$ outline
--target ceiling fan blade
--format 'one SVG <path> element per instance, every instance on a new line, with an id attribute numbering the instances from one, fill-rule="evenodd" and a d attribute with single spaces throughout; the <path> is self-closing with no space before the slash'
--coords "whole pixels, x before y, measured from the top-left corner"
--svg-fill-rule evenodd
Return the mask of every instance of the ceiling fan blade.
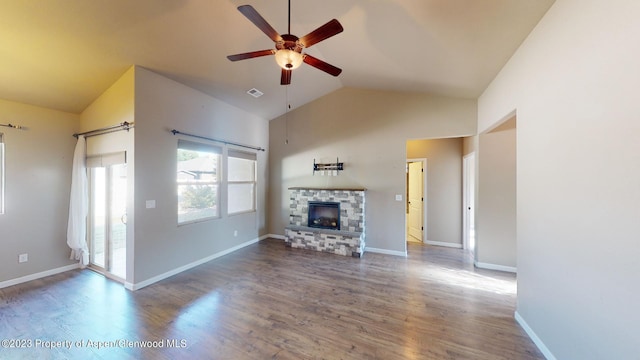
<path id="1" fill-rule="evenodd" d="M 267 50 L 263 50 L 245 53 L 230 55 L 226 57 L 231 61 L 237 61 L 247 59 L 264 56 L 271 55 L 275 54 L 275 50 L 271 49 Z"/>
<path id="2" fill-rule="evenodd" d="M 281 85 L 289 85 L 291 82 L 292 70 L 282 69 L 281 76 Z"/>
<path id="3" fill-rule="evenodd" d="M 343 28 L 337 19 L 332 19 L 332 20 L 323 25 L 315 30 L 299 39 L 299 42 L 304 45 L 305 48 L 308 48 L 317 43 L 335 35 L 342 32 Z"/>
<path id="4" fill-rule="evenodd" d="M 238 7 L 238 10 L 255 25 L 271 39 L 275 42 L 281 41 L 282 39 L 279 33 L 250 5 L 243 5 Z"/>
<path id="5" fill-rule="evenodd" d="M 334 76 L 338 76 L 343 70 L 323 61 L 305 53 L 303 61 L 307 64 L 312 66 L 329 74 Z"/>

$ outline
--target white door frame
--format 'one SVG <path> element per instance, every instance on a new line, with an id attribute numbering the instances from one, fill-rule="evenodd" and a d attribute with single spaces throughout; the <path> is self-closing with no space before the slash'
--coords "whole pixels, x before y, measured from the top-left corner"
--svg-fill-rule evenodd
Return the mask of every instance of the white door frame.
<path id="1" fill-rule="evenodd" d="M 471 245 L 470 242 L 471 221 L 476 219 L 471 218 L 475 213 L 475 173 L 476 175 L 475 167 L 475 151 L 463 156 L 463 214 L 463 249 L 467 249 L 474 253 L 475 251 L 475 244 Z M 473 166 L 474 171 L 470 171 L 469 166 Z"/>
<path id="2" fill-rule="evenodd" d="M 413 162 L 422 162 L 423 174 L 423 192 L 422 211 L 423 217 L 422 222 L 423 224 L 422 239 L 421 239 L 423 243 L 427 241 L 426 237 L 427 231 L 427 203 L 428 199 L 427 194 L 427 173 L 428 175 L 427 166 L 427 158 L 407 158 L 406 161 L 406 167 L 408 172 L 408 163 Z M 408 196 L 408 187 L 405 191 L 405 197 L 407 198 L 405 204 L 409 201 Z M 405 225 L 408 221 L 408 215 L 405 210 Z M 407 230 L 407 226 L 405 226 L 405 240 L 408 236 Z"/>

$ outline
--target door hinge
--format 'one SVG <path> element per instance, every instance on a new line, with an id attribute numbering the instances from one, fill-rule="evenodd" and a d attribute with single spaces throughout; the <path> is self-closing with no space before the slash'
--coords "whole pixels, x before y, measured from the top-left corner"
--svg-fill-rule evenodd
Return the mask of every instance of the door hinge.
<path id="1" fill-rule="evenodd" d="M 424 227 L 421 227 L 421 230 L 424 230 Z"/>
<path id="2" fill-rule="evenodd" d="M 421 200 L 424 201 L 424 198 L 422 196 Z"/>

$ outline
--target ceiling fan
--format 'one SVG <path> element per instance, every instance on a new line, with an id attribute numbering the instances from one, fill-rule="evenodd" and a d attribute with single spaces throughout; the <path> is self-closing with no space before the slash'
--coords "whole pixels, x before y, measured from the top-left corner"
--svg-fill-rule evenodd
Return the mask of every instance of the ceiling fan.
<path id="1" fill-rule="evenodd" d="M 291 22 L 291 1 L 289 0 L 288 17 L 288 33 L 281 35 L 250 5 L 243 5 L 238 7 L 239 11 L 271 39 L 275 42 L 275 49 L 270 49 L 232 55 L 226 56 L 229 60 L 236 61 L 271 55 L 275 55 L 276 61 L 281 68 L 281 85 L 289 85 L 291 81 L 292 70 L 298 68 L 303 62 L 327 73 L 334 76 L 338 76 L 343 70 L 307 54 L 303 54 L 302 50 L 333 36 L 343 31 L 341 24 L 335 18 L 306 35 L 300 38 L 291 34 L 290 24 Z"/>

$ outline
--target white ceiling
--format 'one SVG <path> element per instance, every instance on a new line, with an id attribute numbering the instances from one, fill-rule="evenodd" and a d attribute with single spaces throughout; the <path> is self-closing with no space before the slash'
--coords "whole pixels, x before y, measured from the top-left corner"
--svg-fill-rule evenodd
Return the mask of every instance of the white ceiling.
<path id="1" fill-rule="evenodd" d="M 251 4 L 280 34 L 287 33 L 287 0 L 7 0 L 0 2 L 0 98 L 79 114 L 112 84 L 132 65 L 140 65 L 270 120 L 286 111 L 287 95 L 293 107 L 297 107 L 344 86 L 396 91 L 425 92 L 457 97 L 474 98 L 479 96 L 551 5 L 554 0 L 292 0 L 291 32 L 301 37 L 333 18 L 339 19 L 345 31 L 304 51 L 344 70 L 337 79 L 305 64 L 293 72 L 292 83 L 288 88 L 280 85 L 280 71 L 272 56 L 232 62 L 226 59 L 226 55 L 273 48 L 273 42 L 235 9 L 240 5 Z M 255 87 L 266 94 L 257 99 L 247 95 L 246 91 Z"/>

